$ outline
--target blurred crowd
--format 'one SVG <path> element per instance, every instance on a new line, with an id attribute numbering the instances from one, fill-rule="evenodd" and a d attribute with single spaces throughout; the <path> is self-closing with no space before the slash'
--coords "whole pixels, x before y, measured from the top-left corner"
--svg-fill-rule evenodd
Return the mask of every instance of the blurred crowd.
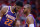
<path id="1" fill-rule="evenodd" d="M 24 5 L 26 4 L 30 4 L 31 6 L 31 12 L 35 18 L 35 19 L 38 25 L 39 23 L 40 25 L 40 0 L 19 0 L 17 1 L 22 1 Z M 12 6 L 16 4 L 14 3 L 18 0 L 0 0 L 0 11 L 2 7 L 5 6 Z"/>

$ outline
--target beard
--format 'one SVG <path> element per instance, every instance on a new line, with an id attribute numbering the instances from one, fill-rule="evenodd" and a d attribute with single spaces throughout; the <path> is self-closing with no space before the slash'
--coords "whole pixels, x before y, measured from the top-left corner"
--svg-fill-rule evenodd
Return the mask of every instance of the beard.
<path id="1" fill-rule="evenodd" d="M 14 10 L 16 14 L 17 12 L 19 11 L 15 9 Z"/>
<path id="2" fill-rule="evenodd" d="M 17 13 L 18 11 L 16 8 L 16 7 L 12 9 L 12 13 L 13 12 Z"/>
<path id="3" fill-rule="evenodd" d="M 26 14 L 27 14 L 27 10 L 26 12 L 23 13 Z"/>
<path id="4" fill-rule="evenodd" d="M 15 7 L 14 9 L 14 12 L 17 13 L 18 9 L 17 11 Z"/>

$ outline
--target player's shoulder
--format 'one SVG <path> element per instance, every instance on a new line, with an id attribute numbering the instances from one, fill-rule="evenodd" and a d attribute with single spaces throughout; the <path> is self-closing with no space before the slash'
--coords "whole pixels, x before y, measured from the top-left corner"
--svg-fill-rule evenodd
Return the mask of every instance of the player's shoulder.
<path id="1" fill-rule="evenodd" d="M 1 12 L 4 13 L 8 10 L 8 6 L 4 6 L 1 8 Z"/>
<path id="2" fill-rule="evenodd" d="M 10 6 L 4 6 L 1 8 L 8 8 Z"/>
<path id="3" fill-rule="evenodd" d="M 33 18 L 32 14 L 28 14 L 30 15 L 26 18 L 29 20 L 33 20 Z"/>
<path id="4" fill-rule="evenodd" d="M 3 5 L 2 10 L 5 9 L 5 10 L 8 9 L 9 6 L 4 6 Z"/>
<path id="5" fill-rule="evenodd" d="M 28 14 L 31 15 L 33 14 Z"/>
<path id="6" fill-rule="evenodd" d="M 30 14 L 29 13 L 28 18 L 33 18 L 33 16 L 34 15 Z"/>

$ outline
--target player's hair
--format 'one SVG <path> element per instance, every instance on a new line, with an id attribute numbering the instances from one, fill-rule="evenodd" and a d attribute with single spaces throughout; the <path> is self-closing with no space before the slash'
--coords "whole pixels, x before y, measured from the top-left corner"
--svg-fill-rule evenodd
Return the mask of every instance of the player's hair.
<path id="1" fill-rule="evenodd" d="M 24 5 L 28 8 L 30 8 L 31 11 L 31 5 L 29 4 Z"/>
<path id="2" fill-rule="evenodd" d="M 19 6 L 23 7 L 23 2 L 21 1 L 16 1 L 16 5 Z"/>

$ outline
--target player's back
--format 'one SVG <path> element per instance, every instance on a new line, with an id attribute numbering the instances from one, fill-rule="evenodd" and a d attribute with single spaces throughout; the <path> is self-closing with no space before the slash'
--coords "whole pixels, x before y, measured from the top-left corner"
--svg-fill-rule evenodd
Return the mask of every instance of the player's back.
<path id="1" fill-rule="evenodd" d="M 16 17 L 16 13 L 12 13 L 10 9 L 11 9 L 11 6 L 9 6 L 7 11 L 5 15 L 3 15 L 3 16 L 0 23 L 1 24 L 0 27 L 12 27 L 13 25 L 13 23 Z"/>

